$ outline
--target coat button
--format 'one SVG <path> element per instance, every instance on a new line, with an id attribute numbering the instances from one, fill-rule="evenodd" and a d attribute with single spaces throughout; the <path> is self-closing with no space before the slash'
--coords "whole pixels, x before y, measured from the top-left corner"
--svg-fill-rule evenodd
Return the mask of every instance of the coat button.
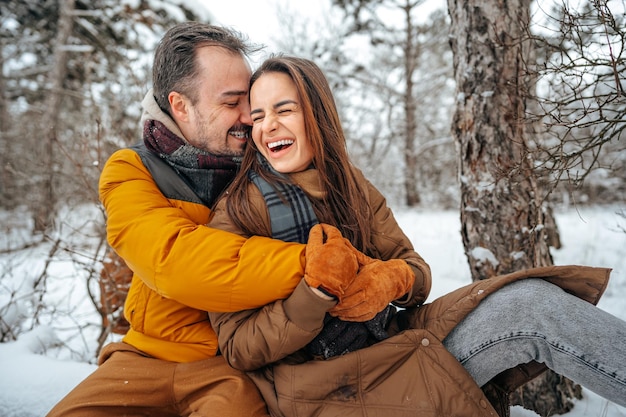
<path id="1" fill-rule="evenodd" d="M 486 400 L 482 399 L 479 402 L 480 406 L 484 408 L 487 408 L 487 404 Z"/>
<path id="2" fill-rule="evenodd" d="M 425 339 L 422 339 L 421 344 L 424 346 L 429 346 L 430 343 L 428 339 L 427 338 L 423 338 Z"/>

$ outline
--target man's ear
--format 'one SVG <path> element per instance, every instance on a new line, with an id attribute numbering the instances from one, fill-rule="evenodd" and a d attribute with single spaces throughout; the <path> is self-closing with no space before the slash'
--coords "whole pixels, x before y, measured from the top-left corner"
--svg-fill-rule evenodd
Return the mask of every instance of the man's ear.
<path id="1" fill-rule="evenodd" d="M 176 122 L 189 122 L 189 115 L 190 107 L 187 98 L 183 95 L 177 92 L 173 91 L 169 93 L 168 98 L 170 105 L 172 116 Z"/>

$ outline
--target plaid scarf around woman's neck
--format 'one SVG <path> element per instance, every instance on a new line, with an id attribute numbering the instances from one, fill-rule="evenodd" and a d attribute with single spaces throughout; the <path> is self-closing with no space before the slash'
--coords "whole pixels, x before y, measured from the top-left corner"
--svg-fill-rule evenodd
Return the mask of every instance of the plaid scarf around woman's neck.
<path id="1" fill-rule="evenodd" d="M 222 192 L 234 177 L 240 166 L 241 158 L 230 156 L 216 156 L 189 144 L 172 132 L 162 123 L 156 120 L 147 120 L 144 125 L 143 140 L 148 150 L 159 156 L 169 164 L 187 183 L 203 202 L 206 206 L 211 207 Z"/>
<path id="2" fill-rule="evenodd" d="M 275 182 L 271 184 L 259 175 L 255 170 L 248 170 L 248 176 L 260 191 L 266 203 L 269 214 L 273 238 L 289 242 L 307 243 L 310 230 L 318 221 L 311 202 L 309 198 L 300 187 L 289 182 Z M 257 152 L 257 160 L 260 168 L 282 178 L 288 177 L 276 171 L 261 154 Z"/>

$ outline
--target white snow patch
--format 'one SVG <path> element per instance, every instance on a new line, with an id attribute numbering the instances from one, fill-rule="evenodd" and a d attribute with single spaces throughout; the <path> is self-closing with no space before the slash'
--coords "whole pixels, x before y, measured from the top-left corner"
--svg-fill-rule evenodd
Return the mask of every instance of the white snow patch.
<path id="1" fill-rule="evenodd" d="M 526 256 L 525 252 L 517 251 L 519 252 L 514 252 L 510 254 L 511 258 L 515 260 L 518 260 L 523 258 Z"/>
<path id="2" fill-rule="evenodd" d="M 474 259 L 479 262 L 479 264 L 489 263 L 495 267 L 495 266 L 499 265 L 499 262 L 493 253 L 488 249 L 481 247 L 474 247 L 470 252 L 470 256 Z"/>

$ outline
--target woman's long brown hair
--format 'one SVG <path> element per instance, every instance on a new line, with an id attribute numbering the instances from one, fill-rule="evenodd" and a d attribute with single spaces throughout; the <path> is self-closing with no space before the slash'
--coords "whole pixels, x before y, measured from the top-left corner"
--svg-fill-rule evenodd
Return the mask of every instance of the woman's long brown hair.
<path id="1" fill-rule="evenodd" d="M 366 253 L 372 253 L 371 232 L 373 216 L 365 196 L 366 191 L 357 183 L 347 151 L 346 142 L 332 92 L 326 78 L 320 68 L 310 60 L 286 56 L 275 56 L 266 60 L 253 74 L 250 83 L 250 87 L 264 74 L 275 72 L 287 74 L 295 83 L 304 117 L 305 130 L 314 153 L 313 164 L 318 171 L 325 196 L 322 201 L 310 198 L 319 221 L 336 226 L 348 240 L 358 249 Z M 252 168 L 270 183 L 285 180 L 268 172 L 260 167 L 256 157 L 257 150 L 253 141 L 249 141 L 243 159 L 240 171 L 228 190 L 227 213 L 238 227 L 249 235 L 258 235 L 271 236 L 271 232 L 260 226 L 257 217 L 249 203 L 248 189 L 249 183 L 247 172 Z"/>

